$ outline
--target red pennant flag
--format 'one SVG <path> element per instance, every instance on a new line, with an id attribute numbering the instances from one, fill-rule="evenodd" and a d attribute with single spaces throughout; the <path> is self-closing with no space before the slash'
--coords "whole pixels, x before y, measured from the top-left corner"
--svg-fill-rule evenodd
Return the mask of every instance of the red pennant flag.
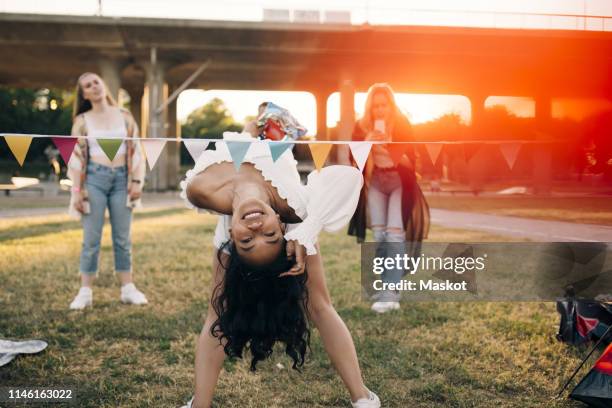
<path id="1" fill-rule="evenodd" d="M 478 151 L 481 147 L 481 144 L 477 143 L 464 143 L 463 146 L 464 156 L 466 163 L 470 163 L 469 162 Z"/>
<path id="2" fill-rule="evenodd" d="M 436 164 L 442 149 L 443 145 L 442 143 L 426 143 L 425 146 L 427 152 L 433 165 L 435 166 Z"/>
<path id="3" fill-rule="evenodd" d="M 510 169 L 512 170 L 514 166 L 519 152 L 521 147 L 521 143 L 516 143 L 510 142 L 512 143 L 501 143 L 499 146 L 500 150 Z"/>
<path id="4" fill-rule="evenodd" d="M 77 138 L 69 137 L 51 137 L 52 141 L 55 145 L 59 151 L 62 158 L 67 166 L 69 161 L 74 150 L 74 148 L 78 140 Z"/>
<path id="5" fill-rule="evenodd" d="M 398 166 L 409 147 L 409 145 L 404 143 L 394 143 L 386 145 L 386 147 L 392 160 L 396 166 Z"/>

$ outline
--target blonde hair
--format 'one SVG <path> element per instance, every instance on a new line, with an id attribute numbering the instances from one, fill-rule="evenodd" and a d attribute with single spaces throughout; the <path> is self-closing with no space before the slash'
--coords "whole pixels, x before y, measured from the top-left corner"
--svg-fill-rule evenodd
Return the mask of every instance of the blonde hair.
<path id="1" fill-rule="evenodd" d="M 76 88 L 75 92 L 76 96 L 73 108 L 73 119 L 80 114 L 88 111 L 92 109 L 91 102 L 83 97 L 83 91 L 80 82 L 85 76 L 89 75 L 93 75 L 97 76 L 100 80 L 105 90 L 107 103 L 112 106 L 117 106 L 116 102 L 110 93 L 107 85 L 104 81 L 98 74 L 91 72 L 86 72 L 81 74 L 77 80 Z"/>
<path id="2" fill-rule="evenodd" d="M 363 130 L 367 132 L 373 130 L 373 124 L 372 109 L 374 97 L 379 94 L 384 94 L 389 103 L 391 110 L 391 119 L 389 125 L 390 130 L 399 118 L 403 116 L 399 108 L 396 103 L 393 90 L 392 90 L 391 86 L 386 83 L 375 83 L 369 88 L 365 104 L 365 108 L 363 116 L 359 120 L 359 124 Z"/>

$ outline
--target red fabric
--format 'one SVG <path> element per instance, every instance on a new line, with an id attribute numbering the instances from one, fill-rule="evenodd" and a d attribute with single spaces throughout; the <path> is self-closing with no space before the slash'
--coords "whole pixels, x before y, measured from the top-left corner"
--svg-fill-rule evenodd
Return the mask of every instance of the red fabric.
<path id="1" fill-rule="evenodd" d="M 608 346 L 604 352 L 596 362 L 593 369 L 603 374 L 612 376 L 612 343 L 608 345 Z"/>
<path id="2" fill-rule="evenodd" d="M 576 328 L 578 332 L 581 336 L 586 338 L 591 331 L 599 324 L 599 320 L 594 318 L 587 318 L 580 316 L 582 315 L 576 314 L 577 321 Z"/>

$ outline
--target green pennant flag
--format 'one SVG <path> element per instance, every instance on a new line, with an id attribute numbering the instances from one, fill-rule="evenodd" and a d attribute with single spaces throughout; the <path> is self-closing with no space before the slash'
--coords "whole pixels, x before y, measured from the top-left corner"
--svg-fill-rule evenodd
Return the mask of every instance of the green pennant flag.
<path id="1" fill-rule="evenodd" d="M 115 138 L 109 138 L 107 139 L 97 139 L 100 146 L 111 162 L 113 161 L 120 147 L 123 142 L 123 139 Z"/>

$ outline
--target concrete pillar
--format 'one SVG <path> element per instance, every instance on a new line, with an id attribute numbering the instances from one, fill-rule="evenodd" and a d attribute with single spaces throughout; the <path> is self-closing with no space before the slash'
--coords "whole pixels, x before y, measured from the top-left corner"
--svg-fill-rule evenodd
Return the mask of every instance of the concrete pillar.
<path id="1" fill-rule="evenodd" d="M 534 145 L 533 170 L 534 192 L 539 195 L 546 195 L 550 194 L 552 182 L 552 144 L 543 143 Z M 540 95 L 536 97 L 535 112 L 536 134 L 536 140 L 549 140 L 553 138 L 550 133 L 551 111 L 551 97 L 547 95 Z"/>
<path id="2" fill-rule="evenodd" d="M 121 86 L 121 69 L 120 64 L 118 61 L 108 58 L 103 58 L 98 63 L 100 75 L 103 80 L 106 84 L 108 88 L 109 92 L 116 101 L 118 101 L 119 94 L 119 90 Z"/>
<path id="3" fill-rule="evenodd" d="M 317 140 L 328 140 L 327 125 L 327 100 L 329 96 L 330 92 L 319 90 L 314 92 L 316 100 L 317 118 L 317 134 L 316 136 Z"/>
<path id="4" fill-rule="evenodd" d="M 355 96 L 355 86 L 353 81 L 350 77 L 344 76 L 340 82 L 340 122 L 338 126 L 338 140 L 351 140 L 353 130 L 355 121 L 354 98 Z M 338 149 L 337 163 L 350 163 L 350 158 L 348 146 L 344 146 Z"/>
<path id="5" fill-rule="evenodd" d="M 142 87 L 133 87 L 128 89 L 127 91 L 130 97 L 130 110 L 142 134 L 144 131 L 142 121 L 143 100 L 144 90 L 144 86 Z"/>
<path id="6" fill-rule="evenodd" d="M 166 100 L 168 88 L 164 81 L 164 65 L 155 55 L 146 66 L 146 74 L 148 101 L 147 102 L 146 116 L 148 123 L 146 127 L 146 136 L 149 138 L 162 138 L 166 137 L 166 128 L 164 124 L 166 123 L 167 109 L 160 113 L 156 113 L 156 109 Z M 150 173 L 148 183 L 148 187 L 156 191 L 164 190 L 168 188 L 168 173 L 167 168 L 168 164 L 167 145 L 162 152 L 154 168 Z M 153 49 L 152 54 L 157 54 Z"/>
<path id="7" fill-rule="evenodd" d="M 488 95 L 480 95 L 477 94 L 473 95 L 468 96 L 471 106 L 471 125 L 473 130 L 477 131 L 483 122 L 483 118 L 485 113 L 485 102 Z"/>
<path id="8" fill-rule="evenodd" d="M 167 111 L 166 134 L 168 138 L 173 139 L 168 141 L 165 151 L 167 152 L 167 178 L 168 184 L 166 188 L 176 190 L 182 177 L 180 173 L 180 127 L 177 118 L 177 98 L 172 103 L 168 105 Z M 170 87 L 169 94 L 171 94 L 175 90 Z"/>

